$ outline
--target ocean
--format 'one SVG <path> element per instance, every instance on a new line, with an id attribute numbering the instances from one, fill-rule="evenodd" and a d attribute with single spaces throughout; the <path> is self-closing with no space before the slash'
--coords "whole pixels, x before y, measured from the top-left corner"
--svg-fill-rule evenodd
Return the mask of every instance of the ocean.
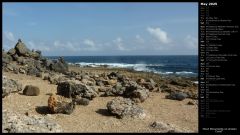
<path id="1" fill-rule="evenodd" d="M 164 55 L 160 56 L 63 56 L 64 60 L 70 64 L 73 64 L 78 65 L 81 67 L 96 67 L 105 66 L 111 68 L 125 68 L 132 69 L 136 71 L 154 72 L 155 73 L 165 75 L 173 75 L 182 76 L 197 77 L 198 73 L 198 56 L 196 55 L 169 55 L 167 56 Z M 60 56 L 47 56 L 48 58 L 52 59 L 56 59 Z"/>

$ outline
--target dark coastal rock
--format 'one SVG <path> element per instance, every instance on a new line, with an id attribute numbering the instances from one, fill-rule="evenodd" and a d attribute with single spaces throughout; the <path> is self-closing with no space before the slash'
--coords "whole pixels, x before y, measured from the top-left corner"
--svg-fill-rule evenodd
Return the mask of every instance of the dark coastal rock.
<path id="1" fill-rule="evenodd" d="M 116 79 L 120 81 L 122 81 L 124 77 L 124 76 L 117 72 L 112 72 L 106 76 L 110 79 Z"/>
<path id="2" fill-rule="evenodd" d="M 57 92 L 58 94 L 69 98 L 72 97 L 74 98 L 75 97 L 78 95 L 82 97 L 90 99 L 90 100 L 95 97 L 98 96 L 97 92 L 95 90 L 88 86 L 79 82 L 67 81 L 62 82 L 58 83 L 57 90 Z"/>
<path id="3" fill-rule="evenodd" d="M 74 111 L 75 107 L 75 106 L 74 102 L 70 99 L 63 97 L 59 95 L 51 95 L 48 100 L 48 107 L 51 113 L 57 113 L 70 114 Z"/>
<path id="4" fill-rule="evenodd" d="M 18 57 L 17 53 L 11 55 L 14 61 L 17 61 L 19 56 Z"/>
<path id="5" fill-rule="evenodd" d="M 2 63 L 10 64 L 8 63 L 12 62 L 13 58 L 12 60 L 12 57 L 5 52 L 2 52 Z"/>
<path id="6" fill-rule="evenodd" d="M 168 99 L 178 100 L 181 101 L 188 97 L 188 95 L 182 92 L 172 92 L 171 94 L 166 96 L 167 100 Z"/>
<path id="7" fill-rule="evenodd" d="M 5 76 L 3 76 L 2 79 L 2 98 L 3 98 L 11 93 L 18 92 L 22 90 L 22 85 L 16 81 L 11 79 L 9 79 Z"/>
<path id="8" fill-rule="evenodd" d="M 39 51 L 33 51 L 30 53 L 30 57 L 34 58 L 35 59 L 39 60 L 41 56 L 41 51 L 37 50 Z"/>
<path id="9" fill-rule="evenodd" d="M 2 133 L 41 133 L 39 132 L 48 133 L 61 132 L 63 131 L 62 127 L 58 124 L 42 116 L 33 115 L 29 116 L 19 113 L 15 113 L 11 111 L 7 110 L 2 110 Z"/>
<path id="10" fill-rule="evenodd" d="M 51 73 L 47 74 L 49 75 L 45 74 L 44 79 L 49 80 L 50 83 L 53 84 L 58 84 L 60 82 L 68 80 L 66 77 L 65 78 L 63 74 Z"/>
<path id="11" fill-rule="evenodd" d="M 145 118 L 146 115 L 143 109 L 138 106 L 130 99 L 128 98 L 118 97 L 114 99 L 113 100 L 108 102 L 107 104 L 107 108 L 110 113 L 117 116 L 119 118 L 123 118 L 127 117 L 138 118 L 142 119 Z"/>
<path id="12" fill-rule="evenodd" d="M 87 106 L 89 104 L 90 100 L 86 98 L 77 98 L 76 97 L 75 102 L 77 105 L 82 105 Z"/>
<path id="13" fill-rule="evenodd" d="M 22 65 L 26 65 L 27 64 L 25 59 L 23 58 L 25 57 L 18 57 L 17 53 L 15 56 L 14 54 L 14 60 L 15 58 L 17 62 Z"/>
<path id="14" fill-rule="evenodd" d="M 133 81 L 129 81 L 129 83 L 125 85 L 126 89 L 124 92 L 124 96 L 130 98 L 134 100 L 132 101 L 139 102 L 144 102 L 149 96 L 149 90 L 143 87 L 142 87 L 135 82 Z"/>
<path id="15" fill-rule="evenodd" d="M 37 68 L 33 67 L 31 68 L 29 68 L 27 72 L 27 75 L 31 75 L 36 76 L 39 72 L 39 70 Z"/>
<path id="16" fill-rule="evenodd" d="M 57 72 L 64 73 L 68 72 L 68 65 L 61 56 L 58 60 L 52 63 L 51 62 L 50 69 Z"/>
<path id="17" fill-rule="evenodd" d="M 43 61 L 42 62 L 43 66 L 47 68 L 48 69 L 50 69 L 50 65 L 54 64 L 53 63 L 53 60 L 50 60 L 45 58 L 41 60 Z"/>
<path id="18" fill-rule="evenodd" d="M 138 90 L 134 90 L 131 96 L 132 100 L 138 103 L 140 102 L 144 102 L 149 96 L 149 91 L 146 89 L 136 89 Z"/>
<path id="19" fill-rule="evenodd" d="M 16 52 L 15 48 L 11 48 L 8 52 L 9 55 L 13 55 L 17 53 Z"/>
<path id="20" fill-rule="evenodd" d="M 23 56 L 27 57 L 30 56 L 30 51 L 23 42 L 19 39 L 15 47 L 16 51 L 18 55 L 19 56 Z"/>
<path id="21" fill-rule="evenodd" d="M 104 91 L 104 95 L 102 96 L 124 96 L 124 93 L 126 89 L 126 87 L 123 87 L 121 83 L 117 83 L 116 85 L 111 88 L 112 87 L 108 87 L 108 89 Z"/>
<path id="22" fill-rule="evenodd" d="M 40 93 L 40 89 L 36 86 L 28 85 L 24 88 L 23 93 L 24 95 L 31 96 L 38 96 Z"/>

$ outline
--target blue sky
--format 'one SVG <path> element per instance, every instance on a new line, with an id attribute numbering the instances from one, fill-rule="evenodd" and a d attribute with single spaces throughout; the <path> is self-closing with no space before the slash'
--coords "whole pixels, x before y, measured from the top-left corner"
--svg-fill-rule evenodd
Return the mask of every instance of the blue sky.
<path id="1" fill-rule="evenodd" d="M 52 56 L 61 55 L 66 56 L 99 55 L 196 55 L 198 52 L 198 4 L 186 2 L 180 3 L 162 3 L 157 3 L 3 3 L 3 49 L 8 50 L 14 46 L 19 38 L 31 49 L 38 49 L 42 51 L 43 55 Z"/>

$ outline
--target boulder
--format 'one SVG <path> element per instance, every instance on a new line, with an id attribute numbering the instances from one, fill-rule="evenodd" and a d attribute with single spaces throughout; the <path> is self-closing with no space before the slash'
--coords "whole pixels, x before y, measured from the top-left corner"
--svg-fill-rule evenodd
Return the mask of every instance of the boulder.
<path id="1" fill-rule="evenodd" d="M 2 79 L 2 98 L 3 98 L 11 93 L 18 92 L 22 90 L 22 85 L 16 81 L 11 79 L 9 79 L 5 76 L 3 76 Z"/>
<path id="2" fill-rule="evenodd" d="M 23 94 L 29 96 L 38 96 L 40 93 L 40 89 L 36 86 L 31 85 L 27 85 L 27 87 L 26 85 L 23 91 Z"/>
<path id="3" fill-rule="evenodd" d="M 13 93 L 18 92 L 22 90 L 22 84 L 21 84 L 14 80 L 10 79 L 9 79 L 5 76 L 3 76 L 2 79 L 2 96 L 3 98 L 11 93 Z"/>
<path id="4" fill-rule="evenodd" d="M 182 92 L 173 92 L 171 93 L 169 94 L 171 95 L 166 95 L 167 100 L 168 99 L 177 100 L 181 101 L 188 97 L 188 95 Z"/>
<path id="5" fill-rule="evenodd" d="M 32 67 L 28 69 L 27 74 L 27 75 L 31 75 L 36 76 L 39 72 L 39 70 L 37 68 L 33 67 Z"/>
<path id="6" fill-rule="evenodd" d="M 116 85 L 109 89 L 105 91 L 104 97 L 105 96 L 123 96 L 126 89 L 126 87 L 123 87 L 121 83 L 118 82 Z"/>
<path id="7" fill-rule="evenodd" d="M 130 82 L 125 85 L 126 89 L 124 92 L 124 96 L 130 98 L 134 100 L 132 101 L 139 102 L 144 102 L 149 96 L 149 90 L 143 87 L 142 87 L 135 82 L 133 81 L 128 81 Z"/>
<path id="8" fill-rule="evenodd" d="M 75 108 L 75 105 L 73 101 L 72 100 L 59 95 L 54 95 L 54 94 L 50 96 L 48 100 L 48 107 L 51 113 L 56 113 L 71 114 Z"/>
<path id="9" fill-rule="evenodd" d="M 97 92 L 92 88 L 80 82 L 68 81 L 64 81 L 59 83 L 58 82 L 57 91 L 58 94 L 69 98 L 72 97 L 74 98 L 75 97 L 78 95 L 82 97 L 90 99 L 90 100 L 95 97 L 98 96 Z"/>
<path id="10" fill-rule="evenodd" d="M 19 64 L 24 65 L 26 64 L 26 59 L 25 61 L 24 57 L 18 57 L 17 53 L 15 56 L 14 54 L 14 57 Z"/>
<path id="11" fill-rule="evenodd" d="M 42 116 L 33 115 L 31 116 L 27 116 L 23 114 L 17 113 L 7 110 L 2 110 L 2 132 L 5 133 L 42 133 L 40 132 L 48 133 L 59 132 L 63 132 L 63 131 L 62 127 L 58 124 Z"/>
<path id="12" fill-rule="evenodd" d="M 149 96 L 149 91 L 146 89 L 136 89 L 138 90 L 134 90 L 131 97 L 132 100 L 138 103 L 140 102 L 144 102 Z"/>
<path id="13" fill-rule="evenodd" d="M 64 59 L 60 57 L 59 60 L 53 63 L 51 63 L 50 68 L 52 70 L 57 72 L 64 73 L 68 72 L 68 64 L 63 60 Z"/>
<path id="14" fill-rule="evenodd" d="M 30 55 L 30 51 L 23 42 L 19 39 L 15 47 L 16 51 L 18 55 L 18 56 L 22 56 L 29 57 Z"/>
<path id="15" fill-rule="evenodd" d="M 15 48 L 11 48 L 8 52 L 9 55 L 14 55 L 16 52 Z"/>
<path id="16" fill-rule="evenodd" d="M 143 109 L 136 105 L 131 99 L 127 98 L 119 97 L 117 97 L 111 101 L 110 100 L 107 104 L 107 108 L 110 113 L 117 116 L 119 118 L 125 118 L 123 117 L 127 118 L 130 117 L 134 118 L 138 118 L 142 119 L 145 118 L 146 114 Z"/>
<path id="17" fill-rule="evenodd" d="M 66 81 L 68 79 L 66 78 L 61 74 L 51 73 L 47 76 L 46 77 L 49 81 L 51 84 L 57 84 L 62 81 Z"/>
<path id="18" fill-rule="evenodd" d="M 19 56 L 18 56 L 16 52 L 15 54 L 11 55 L 14 61 L 17 61 Z"/>
<path id="19" fill-rule="evenodd" d="M 2 52 L 2 63 L 10 64 L 8 63 L 12 62 L 13 58 L 12 60 L 12 57 L 5 52 Z"/>

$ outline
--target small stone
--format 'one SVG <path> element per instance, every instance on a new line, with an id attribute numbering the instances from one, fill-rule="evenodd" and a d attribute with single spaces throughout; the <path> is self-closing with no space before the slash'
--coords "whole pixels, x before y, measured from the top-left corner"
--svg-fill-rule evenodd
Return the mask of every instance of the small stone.
<path id="1" fill-rule="evenodd" d="M 170 99 L 177 100 L 181 101 L 188 97 L 188 95 L 182 92 L 172 92 L 171 94 L 166 96 L 166 98 Z"/>
<path id="2" fill-rule="evenodd" d="M 82 105 L 87 106 L 89 104 L 90 100 L 86 98 L 81 98 L 79 99 L 75 99 L 76 104 L 78 105 Z"/>
<path id="3" fill-rule="evenodd" d="M 38 87 L 30 85 L 28 85 L 24 88 L 23 93 L 24 95 L 31 96 L 38 96 L 40 93 L 40 89 Z"/>
<path id="4" fill-rule="evenodd" d="M 186 104 L 191 105 L 195 105 L 193 101 L 190 101 Z"/>

